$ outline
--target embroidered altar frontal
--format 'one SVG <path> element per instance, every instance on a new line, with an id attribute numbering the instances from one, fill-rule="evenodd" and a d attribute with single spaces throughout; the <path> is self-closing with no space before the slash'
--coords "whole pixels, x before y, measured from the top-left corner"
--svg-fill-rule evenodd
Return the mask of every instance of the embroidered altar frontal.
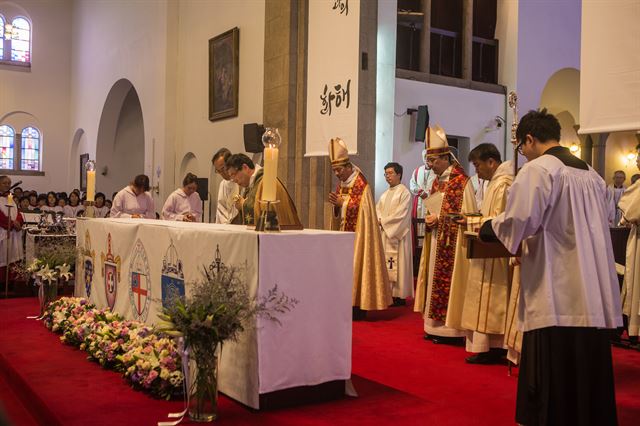
<path id="1" fill-rule="evenodd" d="M 278 317 L 281 325 L 260 317 L 247 327 L 238 342 L 225 343 L 221 359 L 219 383 L 223 393 L 253 408 L 259 409 L 259 395 L 286 389 L 348 379 L 351 374 L 351 304 L 354 233 L 311 230 L 291 231 L 274 234 L 257 233 L 241 226 L 131 219 L 79 219 L 77 225 L 78 254 L 75 296 L 86 297 L 100 308 L 108 307 L 127 318 L 154 324 L 162 308 L 175 295 L 189 295 L 190 283 L 203 279 L 204 270 L 213 275 L 227 266 L 242 269 L 251 296 L 261 298 L 276 285 L 282 292 L 300 301 L 294 310 Z"/>

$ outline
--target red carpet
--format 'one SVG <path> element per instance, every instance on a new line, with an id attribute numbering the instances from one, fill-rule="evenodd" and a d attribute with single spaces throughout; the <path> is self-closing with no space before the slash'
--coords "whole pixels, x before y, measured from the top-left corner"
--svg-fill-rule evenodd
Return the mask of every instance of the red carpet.
<path id="1" fill-rule="evenodd" d="M 381 425 L 398 424 L 453 425 L 513 425 L 517 377 L 508 377 L 505 366 L 472 366 L 464 363 L 464 348 L 435 345 L 422 340 L 422 319 L 408 308 L 395 308 L 372 315 L 369 321 L 354 323 L 353 364 L 353 382 L 360 396 L 333 402 L 267 412 L 254 412 L 223 396 L 220 400 L 220 424 L 239 425 Z M 166 412 L 180 411 L 182 402 L 155 400 L 143 393 L 131 390 L 119 374 L 102 369 L 96 364 L 85 360 L 87 354 L 60 343 L 57 335 L 46 330 L 40 322 L 24 318 L 38 310 L 34 299 L 0 300 L 0 398 L 8 416 L 15 425 L 54 424 L 67 425 L 154 425 L 158 421 L 166 420 Z M 636 425 L 640 416 L 640 352 L 614 348 L 617 398 L 620 426 Z"/>

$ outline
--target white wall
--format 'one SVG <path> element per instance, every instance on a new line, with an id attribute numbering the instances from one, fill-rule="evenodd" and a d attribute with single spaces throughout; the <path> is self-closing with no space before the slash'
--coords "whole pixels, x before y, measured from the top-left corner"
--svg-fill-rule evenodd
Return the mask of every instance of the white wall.
<path id="1" fill-rule="evenodd" d="M 448 135 L 469 138 L 471 149 L 482 142 L 494 143 L 503 155 L 505 126 L 494 131 L 494 117 L 503 115 L 505 96 L 498 94 L 401 79 L 396 79 L 395 94 L 395 112 L 393 160 L 401 164 L 404 168 L 403 183 L 408 186 L 411 174 L 416 167 L 422 164 L 421 152 L 424 148 L 424 143 L 413 142 L 410 138 L 413 133 L 411 128 L 415 121 L 408 115 L 402 115 L 409 108 L 416 108 L 420 105 L 429 105 L 430 125 L 440 124 Z M 475 174 L 475 170 L 469 170 L 468 162 L 466 158 L 460 160 L 468 173 Z M 381 169 L 375 172 L 382 174 Z M 487 127 L 492 129 L 487 131 Z"/>
<path id="2" fill-rule="evenodd" d="M 90 0 L 73 2 L 72 61 L 71 134 L 80 128 L 85 131 L 75 152 L 80 154 L 88 152 L 92 159 L 96 159 L 96 142 L 102 111 L 111 88 L 119 80 L 124 78 L 130 81 L 138 94 L 142 110 L 145 143 L 144 158 L 144 169 L 138 172 L 148 174 L 155 184 L 155 168 L 164 163 L 164 155 L 166 123 L 166 104 L 176 100 L 167 98 L 167 39 L 171 36 L 167 33 L 168 19 L 176 20 L 175 16 L 167 17 L 168 6 L 166 0 L 143 1 L 139 0 Z M 77 186 L 77 174 L 71 171 L 68 176 L 68 186 Z M 170 192 L 161 185 L 160 200 Z M 97 191 L 102 191 L 100 179 L 98 175 L 97 182 Z M 72 159 L 74 164 L 80 160 Z"/>
<path id="3" fill-rule="evenodd" d="M 26 124 L 34 124 L 42 131 L 43 145 L 43 162 L 41 168 L 45 176 L 12 176 L 13 181 L 23 180 L 22 188 L 36 190 L 40 192 L 51 190 L 61 191 L 70 189 L 65 185 L 67 172 L 70 167 L 78 167 L 79 161 L 71 161 L 67 154 L 71 145 L 72 133 L 69 128 L 70 55 L 71 25 L 71 2 L 67 0 L 15 0 L 11 2 L 0 1 L 0 11 L 8 20 L 20 14 L 30 19 L 32 24 L 32 61 L 30 69 L 0 65 L 0 124 L 10 124 L 18 133 Z M 15 111 L 23 111 L 33 115 L 16 114 Z"/>
<path id="4" fill-rule="evenodd" d="M 175 175 L 174 186 L 179 186 L 183 178 L 180 168 L 186 153 L 193 153 L 197 161 L 190 161 L 189 166 L 197 165 L 197 169 L 187 170 L 201 177 L 213 177 L 211 158 L 219 148 L 226 147 L 235 153 L 244 151 L 243 124 L 255 122 L 262 123 L 263 110 L 265 12 L 265 0 L 251 0 L 247 1 L 227 0 L 209 1 L 185 0 L 178 3 L 179 18 L 177 44 L 178 54 L 177 77 L 177 105 L 175 157 L 174 164 Z M 211 122 L 208 118 L 208 104 L 209 88 L 208 77 L 209 61 L 208 40 L 237 26 L 240 32 L 239 81 L 239 112 L 237 117 Z M 219 176 L 210 181 L 209 188 L 214 199 L 217 195 Z M 205 221 L 209 213 L 205 211 Z M 214 209 L 214 200 L 211 204 Z"/>

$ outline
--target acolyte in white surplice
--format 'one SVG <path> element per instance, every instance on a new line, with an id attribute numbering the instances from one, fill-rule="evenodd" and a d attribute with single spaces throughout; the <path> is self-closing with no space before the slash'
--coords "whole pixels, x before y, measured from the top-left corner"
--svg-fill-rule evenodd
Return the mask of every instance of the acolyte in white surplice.
<path id="1" fill-rule="evenodd" d="M 404 299 L 414 296 L 412 259 L 411 230 L 412 205 L 411 194 L 404 184 L 398 184 L 384 192 L 376 206 L 376 210 L 381 226 L 382 240 L 385 252 L 390 281 L 392 288 L 392 296 Z"/>
<path id="2" fill-rule="evenodd" d="M 626 249 L 625 273 L 622 294 L 622 299 L 623 313 L 628 316 L 629 320 L 628 332 L 630 336 L 636 336 L 640 335 L 640 249 L 639 245 L 640 217 L 640 181 L 637 181 L 625 191 L 620 200 L 618 206 L 622 214 L 622 224 L 631 227 Z"/>
<path id="3" fill-rule="evenodd" d="M 184 221 L 185 217 L 190 214 L 194 216 L 196 222 L 201 222 L 202 216 L 202 201 L 197 191 L 195 192 L 187 196 L 187 195 L 182 188 L 178 188 L 171 194 L 169 196 L 165 202 L 162 212 L 162 218 L 165 220 Z"/>
<path id="4" fill-rule="evenodd" d="M 0 196 L 0 267 L 6 266 L 7 262 L 7 239 L 10 245 L 9 256 L 9 263 L 17 262 L 23 258 L 23 246 L 22 239 L 23 231 L 12 228 L 9 233 L 9 238 L 7 238 L 7 222 L 9 211 L 10 210 L 11 221 L 22 224 L 22 216 L 18 211 L 17 207 L 15 203 L 11 209 L 7 208 L 8 200 L 7 196 Z"/>
<path id="5" fill-rule="evenodd" d="M 515 253 L 523 242 L 519 318 L 524 332 L 552 326 L 614 328 L 622 325 L 619 285 L 615 269 L 612 246 L 608 226 L 608 209 L 606 203 L 606 185 L 602 178 L 590 167 L 586 170 L 567 166 L 549 150 L 543 155 L 525 164 L 510 189 L 505 212 L 493 219 L 491 225 L 497 237 L 511 253 Z"/>

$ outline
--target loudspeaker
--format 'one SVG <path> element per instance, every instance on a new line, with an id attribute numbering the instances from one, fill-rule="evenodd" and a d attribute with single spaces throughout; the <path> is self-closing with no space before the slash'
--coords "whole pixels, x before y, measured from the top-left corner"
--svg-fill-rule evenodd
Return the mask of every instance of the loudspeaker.
<path id="1" fill-rule="evenodd" d="M 265 126 L 255 123 L 244 124 L 243 134 L 244 132 L 244 141 L 245 151 L 251 153 L 258 153 L 263 152 L 264 148 L 261 138 L 265 131 Z"/>
<path id="2" fill-rule="evenodd" d="M 429 114 L 427 105 L 422 105 L 418 107 L 418 116 L 416 121 L 415 140 L 417 142 L 425 142 L 425 133 L 427 128 L 429 124 Z"/>
<path id="3" fill-rule="evenodd" d="M 197 191 L 200 196 L 201 200 L 205 201 L 208 200 L 208 178 L 198 178 L 197 181 Z"/>

